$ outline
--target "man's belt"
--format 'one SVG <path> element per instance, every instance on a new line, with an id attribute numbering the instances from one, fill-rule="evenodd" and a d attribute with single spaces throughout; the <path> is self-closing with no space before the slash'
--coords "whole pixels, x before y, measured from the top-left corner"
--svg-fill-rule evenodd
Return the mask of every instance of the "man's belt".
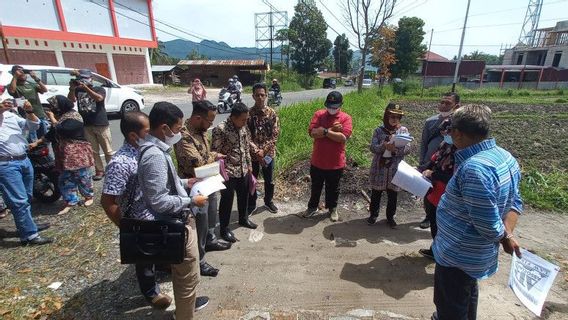
<path id="1" fill-rule="evenodd" d="M 28 154 L 21 154 L 23 155 L 9 156 L 0 155 L 0 161 L 9 161 L 22 160 L 26 159 L 27 155 Z"/>

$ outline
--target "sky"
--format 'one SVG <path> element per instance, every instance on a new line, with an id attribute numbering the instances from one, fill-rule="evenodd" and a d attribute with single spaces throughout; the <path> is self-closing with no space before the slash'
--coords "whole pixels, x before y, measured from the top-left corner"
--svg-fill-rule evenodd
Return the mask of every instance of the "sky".
<path id="1" fill-rule="evenodd" d="M 154 0 L 153 5 L 156 30 L 159 40 L 166 41 L 178 38 L 200 42 L 200 38 L 225 42 L 233 47 L 255 47 L 255 13 L 265 13 L 270 10 L 264 1 L 269 1 L 278 11 L 287 11 L 289 22 L 294 14 L 296 0 Z M 526 13 L 529 0 L 471 0 L 466 32 L 462 54 L 466 54 L 476 50 L 497 55 L 503 48 L 514 46 L 518 41 Z M 425 23 L 424 29 L 426 33 L 423 44 L 428 45 L 433 30 L 431 51 L 450 59 L 458 54 L 459 46 L 468 0 L 398 0 L 394 13 L 388 23 L 397 24 L 399 19 L 404 16 L 421 18 Z M 336 30 L 339 34 L 345 33 L 355 49 L 357 42 L 354 34 L 348 27 L 342 5 L 346 0 L 315 0 L 317 6 L 322 13 L 328 25 L 336 31 L 328 28 L 327 35 L 332 42 L 337 36 Z M 568 20 L 568 0 L 544 0 L 538 28 L 553 27 L 557 21 Z"/>

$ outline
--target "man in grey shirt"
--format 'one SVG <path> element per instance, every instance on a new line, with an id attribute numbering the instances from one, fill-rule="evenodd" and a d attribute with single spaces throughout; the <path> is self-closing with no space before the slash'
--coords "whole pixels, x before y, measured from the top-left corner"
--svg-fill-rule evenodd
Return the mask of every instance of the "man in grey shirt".
<path id="1" fill-rule="evenodd" d="M 438 107 L 439 113 L 427 119 L 423 128 L 422 135 L 419 158 L 419 164 L 422 165 L 430 161 L 433 154 L 438 148 L 443 139 L 439 127 L 442 122 L 450 117 L 452 113 L 460 104 L 460 98 L 458 94 L 454 92 L 448 92 L 443 95 Z M 430 220 L 426 217 L 420 224 L 420 228 L 425 229 L 430 228 Z"/>
<path id="2" fill-rule="evenodd" d="M 170 155 L 173 145 L 180 140 L 183 123 L 183 112 L 176 106 L 168 102 L 158 102 L 153 107 L 149 115 L 150 127 L 150 132 L 140 146 L 140 157 L 138 161 L 138 181 L 143 197 L 135 202 L 131 209 L 139 219 L 166 219 L 172 216 L 176 217 L 192 206 L 203 207 L 206 203 L 207 197 L 200 195 L 189 197 L 187 191 L 195 183 L 195 179 L 180 179 L 178 175 Z M 196 293 L 199 280 L 199 256 L 197 244 L 197 238 L 194 215 L 190 213 L 186 226 L 188 236 L 184 261 L 179 264 L 171 264 L 174 296 L 177 319 L 193 319 L 194 312 L 204 307 L 208 302 L 208 297 L 197 297 Z"/>

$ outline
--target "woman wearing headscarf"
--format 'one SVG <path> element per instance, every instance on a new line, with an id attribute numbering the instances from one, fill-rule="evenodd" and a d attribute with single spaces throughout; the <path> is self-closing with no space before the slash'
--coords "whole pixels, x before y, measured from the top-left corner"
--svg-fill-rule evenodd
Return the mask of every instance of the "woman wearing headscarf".
<path id="1" fill-rule="evenodd" d="M 206 99 L 206 91 L 200 79 L 196 78 L 193 82 L 191 87 L 188 89 L 188 93 L 192 95 L 192 101 L 201 101 Z"/>
<path id="2" fill-rule="evenodd" d="M 84 198 L 83 206 L 89 206 L 93 204 L 93 198 L 94 194 L 92 186 L 92 177 L 91 168 L 94 164 L 91 145 L 85 138 L 83 119 L 79 113 L 73 109 L 73 104 L 66 96 L 58 95 L 48 99 L 51 111 L 45 112 L 52 123 L 52 129 L 41 139 L 30 145 L 31 148 L 35 147 L 40 143 L 47 141 L 52 142 L 55 155 L 56 169 L 60 171 L 59 182 L 59 187 L 66 206 L 57 214 L 64 214 L 80 203 L 77 190 Z"/>

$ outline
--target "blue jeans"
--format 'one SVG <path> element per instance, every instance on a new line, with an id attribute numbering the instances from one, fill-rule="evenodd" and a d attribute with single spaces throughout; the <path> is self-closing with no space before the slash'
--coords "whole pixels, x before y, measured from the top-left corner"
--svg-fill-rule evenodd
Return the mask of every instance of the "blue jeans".
<path id="1" fill-rule="evenodd" d="M 461 270 L 457 268 L 450 267 L 446 267 L 436 264 L 435 271 L 434 298 L 434 302 L 436 306 L 438 320 L 475 320 L 477 315 L 478 295 L 478 284 L 476 279 L 471 277 Z"/>
<path id="2" fill-rule="evenodd" d="M 136 275 L 140 289 L 142 293 L 146 300 L 150 301 L 160 293 L 159 285 L 156 280 L 156 273 L 154 264 L 146 264 L 140 263 L 135 265 Z"/>
<path id="3" fill-rule="evenodd" d="M 7 161 L 0 161 L 0 190 L 8 207 L 11 211 L 21 240 L 24 241 L 33 239 L 38 236 L 38 232 L 37 227 L 31 215 L 31 205 L 34 173 L 31 161 L 27 158 L 23 160 Z"/>

